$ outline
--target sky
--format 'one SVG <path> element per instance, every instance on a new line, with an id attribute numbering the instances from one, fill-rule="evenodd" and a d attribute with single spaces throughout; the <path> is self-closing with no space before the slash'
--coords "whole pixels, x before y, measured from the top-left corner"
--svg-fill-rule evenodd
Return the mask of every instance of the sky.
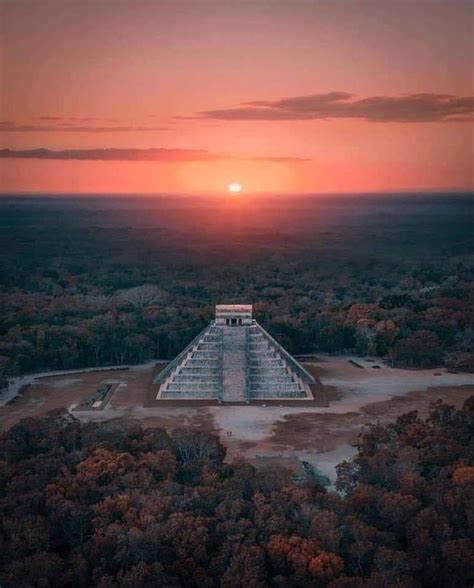
<path id="1" fill-rule="evenodd" d="M 245 193 L 360 192 L 427 190 L 469 190 L 473 188 L 474 36 L 473 3 L 454 0 L 187 0 L 2 0 L 1 9 L 0 192 L 113 193 L 226 192 L 228 184 L 240 181 Z"/>

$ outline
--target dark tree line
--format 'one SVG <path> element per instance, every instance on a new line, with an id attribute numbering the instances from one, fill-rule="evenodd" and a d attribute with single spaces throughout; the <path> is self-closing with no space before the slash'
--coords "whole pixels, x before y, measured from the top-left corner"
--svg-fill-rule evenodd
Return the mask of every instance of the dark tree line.
<path id="1" fill-rule="evenodd" d="M 170 358 L 176 355 L 212 317 L 215 303 L 253 302 L 257 319 L 293 353 L 353 353 L 382 356 L 396 366 L 429 367 L 444 364 L 457 369 L 474 370 L 474 311 L 471 210 L 469 201 L 451 196 L 438 201 L 406 199 L 361 202 L 358 198 L 331 201 L 283 199 L 242 205 L 237 213 L 214 201 L 165 198 L 156 202 L 125 200 L 72 201 L 61 200 L 0 202 L 0 377 L 52 369 L 67 369 L 110 364 L 137 363 L 154 358 Z"/>
<path id="2" fill-rule="evenodd" d="M 69 587 L 136 588 L 149 586 L 246 588 L 285 587 L 376 588 L 389 587 L 455 588 L 473 586 L 474 465 L 473 460 L 474 396 L 460 410 L 436 401 L 425 421 L 413 410 L 387 426 L 373 425 L 361 434 L 355 461 L 339 465 L 338 493 L 328 491 L 312 480 L 296 485 L 288 471 L 276 469 L 263 475 L 245 462 L 225 463 L 225 450 L 214 436 L 180 431 L 171 436 L 162 430 L 142 429 L 138 423 L 115 420 L 99 424 L 82 424 L 68 415 L 53 413 L 48 418 L 23 420 L 0 437 L 0 584 L 5 587 Z"/>

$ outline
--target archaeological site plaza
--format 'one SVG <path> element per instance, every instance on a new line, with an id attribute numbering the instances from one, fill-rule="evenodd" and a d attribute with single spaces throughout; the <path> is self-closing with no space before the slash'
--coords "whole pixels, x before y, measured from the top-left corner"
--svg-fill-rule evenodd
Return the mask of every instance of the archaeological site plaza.
<path id="1" fill-rule="evenodd" d="M 248 403 L 255 401 L 286 399 L 305 400 L 312 399 L 311 385 L 315 385 L 315 379 L 252 317 L 252 305 L 217 305 L 215 311 L 215 319 L 162 371 L 157 375 L 154 381 L 158 386 L 156 400 L 210 400 L 226 403 Z"/>

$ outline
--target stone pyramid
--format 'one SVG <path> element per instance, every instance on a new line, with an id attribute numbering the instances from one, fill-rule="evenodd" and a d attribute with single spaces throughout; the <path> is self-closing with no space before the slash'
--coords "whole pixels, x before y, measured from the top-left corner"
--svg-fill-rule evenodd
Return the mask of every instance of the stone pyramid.
<path id="1" fill-rule="evenodd" d="M 252 305 L 217 305 L 216 310 L 216 318 L 155 378 L 155 383 L 159 386 L 156 399 L 207 399 L 237 403 L 268 399 L 305 399 L 312 398 L 310 384 L 314 384 L 315 380 L 299 363 L 252 318 Z"/>

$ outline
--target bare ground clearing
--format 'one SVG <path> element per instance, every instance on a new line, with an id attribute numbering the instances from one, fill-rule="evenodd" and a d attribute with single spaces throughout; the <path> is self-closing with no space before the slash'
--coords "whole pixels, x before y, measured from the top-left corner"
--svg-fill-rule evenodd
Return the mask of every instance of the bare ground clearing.
<path id="1" fill-rule="evenodd" d="M 84 421 L 98 421 L 120 417 L 140 420 L 145 427 L 161 427 L 171 430 L 184 427 L 192 429 L 218 433 L 228 449 L 229 460 L 240 455 L 258 463 L 258 457 L 287 460 L 297 458 L 307 460 L 331 477 L 334 477 L 334 465 L 353 454 L 352 444 L 365 424 L 379 420 L 384 423 L 409 410 L 416 409 L 425 414 L 430 401 L 440 398 L 459 407 L 474 391 L 474 376 L 470 374 L 452 374 L 442 370 L 405 370 L 393 369 L 377 362 L 381 369 L 374 369 L 361 358 L 337 357 L 321 357 L 309 360 L 305 365 L 321 382 L 320 397 L 315 402 L 302 405 L 259 404 L 239 406 L 187 406 L 181 401 L 173 404 L 149 406 L 149 399 L 155 390 L 152 380 L 157 370 L 164 366 L 140 366 L 122 371 L 115 370 L 69 374 L 45 377 L 30 385 L 14 403 L 0 408 L 0 429 L 7 429 L 25 417 L 40 416 L 59 408 L 71 409 L 91 395 L 101 383 L 109 381 L 120 384 L 106 407 L 100 411 L 73 411 L 74 416 Z M 362 369 L 350 363 L 351 358 L 364 365 Z M 232 436 L 227 436 L 226 431 L 232 431 Z"/>

